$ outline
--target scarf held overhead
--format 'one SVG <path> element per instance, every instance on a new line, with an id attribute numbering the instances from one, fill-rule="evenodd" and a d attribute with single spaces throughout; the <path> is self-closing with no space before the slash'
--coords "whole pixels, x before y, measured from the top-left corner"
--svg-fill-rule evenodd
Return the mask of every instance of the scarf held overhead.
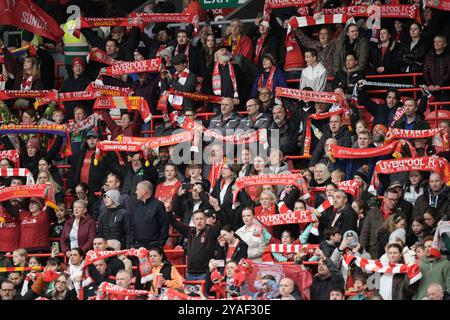
<path id="1" fill-rule="evenodd" d="M 128 97 L 101 97 L 97 98 L 94 105 L 93 110 L 98 110 L 121 109 L 126 110 L 129 112 L 135 111 L 139 111 L 143 119 L 146 123 L 150 121 L 152 116 L 147 102 L 144 98 L 137 96 L 132 96 Z"/>
<path id="2" fill-rule="evenodd" d="M 24 185 L 2 188 L 4 189 L 0 189 L 0 200 L 1 202 L 9 200 L 16 198 L 30 198 L 34 197 L 43 198 L 48 206 L 52 207 L 53 209 L 57 209 L 57 208 L 54 196 L 54 192 L 51 184 L 35 184 L 31 185 Z"/>
<path id="3" fill-rule="evenodd" d="M 160 57 L 155 59 L 149 59 L 141 61 L 124 62 L 107 67 L 101 68 L 99 75 L 101 76 L 105 75 L 106 76 L 113 76 L 129 74 L 149 72 L 147 73 L 157 73 L 161 71 L 161 61 Z"/>
<path id="4" fill-rule="evenodd" d="M 35 184 L 35 182 L 33 176 L 30 171 L 26 168 L 0 168 L 0 176 L 7 177 L 26 177 L 26 185 Z"/>

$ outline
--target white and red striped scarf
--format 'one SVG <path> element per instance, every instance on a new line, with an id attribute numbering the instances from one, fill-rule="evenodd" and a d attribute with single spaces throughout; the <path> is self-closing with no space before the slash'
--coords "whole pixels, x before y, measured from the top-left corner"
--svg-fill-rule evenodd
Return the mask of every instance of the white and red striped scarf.
<path id="1" fill-rule="evenodd" d="M 389 124 L 389 129 L 391 129 L 393 128 L 395 123 L 404 115 L 404 108 L 402 107 L 398 107 L 393 117 L 393 119 L 390 125 Z"/>
<path id="2" fill-rule="evenodd" d="M 324 15 L 310 16 L 292 17 L 290 18 L 288 32 L 292 31 L 290 28 L 300 28 L 310 26 L 320 25 L 327 24 L 338 24 L 345 23 L 353 17 L 346 14 L 326 14 Z"/>
<path id="3" fill-rule="evenodd" d="M 214 66 L 212 79 L 212 83 L 213 91 L 216 96 L 221 96 L 222 94 L 222 90 L 221 77 L 219 67 L 219 62 L 216 62 Z M 229 62 L 228 61 L 229 72 L 233 87 L 234 94 L 233 95 L 234 98 L 238 98 L 238 92 L 236 78 L 234 69 L 233 65 Z"/>
<path id="4" fill-rule="evenodd" d="M 273 92 L 274 79 L 274 75 L 276 70 L 276 66 L 272 66 L 270 70 L 268 78 L 265 85 L 263 84 L 264 80 L 264 73 L 262 73 L 258 80 L 258 91 L 259 91 L 264 87 L 268 87 Z"/>
<path id="5" fill-rule="evenodd" d="M 379 260 L 371 259 L 367 259 L 351 255 L 344 255 L 343 263 L 348 266 L 353 262 L 365 272 L 381 273 L 396 274 L 406 274 L 410 280 L 410 285 L 421 279 L 422 275 L 420 271 L 419 265 L 417 263 L 409 264 L 391 264 L 391 263 L 383 265 Z"/>
<path id="6" fill-rule="evenodd" d="M 5 89 L 6 81 L 7 81 L 6 77 L 2 74 L 0 74 L 0 90 L 4 90 Z"/>
<path id="7" fill-rule="evenodd" d="M 168 100 L 171 104 L 176 110 L 182 110 L 183 104 L 183 98 L 184 97 L 171 94 L 170 94 L 168 98 Z M 191 71 L 187 68 L 186 67 L 184 71 L 180 73 L 176 72 L 174 76 L 175 79 L 177 79 L 178 83 L 182 85 L 185 85 L 188 76 L 190 72 Z"/>
<path id="8" fill-rule="evenodd" d="M 190 45 L 189 46 L 190 42 L 189 41 L 186 45 L 186 47 L 184 51 L 185 52 L 183 52 L 186 57 L 187 63 L 188 61 L 188 67 L 189 65 L 189 59 L 190 47 L 189 49 Z M 174 57 L 178 54 L 180 53 L 179 50 L 179 45 L 177 45 L 175 49 L 173 57 Z"/>
<path id="9" fill-rule="evenodd" d="M 0 176 L 7 177 L 26 177 L 26 185 L 33 185 L 35 182 L 33 176 L 30 171 L 26 168 L 0 168 Z"/>
<path id="10" fill-rule="evenodd" d="M 361 183 L 356 180 L 345 180 L 347 181 L 342 181 L 337 183 L 336 186 L 337 184 L 338 189 L 342 190 L 346 193 L 350 194 L 351 196 L 355 198 L 359 196 L 360 190 L 360 184 Z M 325 186 L 323 187 L 314 187 L 310 188 L 310 192 L 325 192 L 326 188 Z"/>
<path id="11" fill-rule="evenodd" d="M 296 253 L 302 251 L 311 251 L 316 249 L 320 247 L 318 244 L 303 244 L 305 245 L 299 244 L 290 244 L 286 245 L 280 244 L 270 244 L 269 247 L 269 251 L 271 252 L 286 253 Z"/>
<path id="12" fill-rule="evenodd" d="M 24 77 L 22 81 L 20 86 L 20 90 L 28 91 L 31 90 L 32 86 L 33 78 L 32 76 L 27 76 L 29 77 Z"/>

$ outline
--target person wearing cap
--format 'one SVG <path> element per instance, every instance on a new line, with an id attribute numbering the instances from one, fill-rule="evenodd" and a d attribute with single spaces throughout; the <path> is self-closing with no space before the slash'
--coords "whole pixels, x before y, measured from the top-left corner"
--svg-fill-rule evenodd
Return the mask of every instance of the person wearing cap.
<path id="1" fill-rule="evenodd" d="M 128 193 L 121 192 L 122 182 L 122 178 L 118 175 L 114 173 L 108 173 L 105 183 L 102 187 L 102 192 L 103 194 L 108 191 L 113 190 L 119 191 L 120 195 L 119 200 L 119 204 L 123 209 L 128 210 L 129 206 L 130 197 Z M 91 215 L 96 221 L 98 217 L 106 213 L 107 209 L 104 199 L 99 199 L 99 206 L 97 207 L 98 211 L 96 209 Z"/>
<path id="2" fill-rule="evenodd" d="M 287 87 L 287 85 L 283 71 L 277 67 L 277 63 L 273 55 L 267 52 L 262 58 L 262 72 L 258 76 L 255 81 L 251 90 L 251 97 L 256 98 L 260 90 L 264 87 L 268 87 L 274 92 L 277 87 Z"/>
<path id="3" fill-rule="evenodd" d="M 275 59 L 279 59 L 279 47 L 280 45 L 277 37 L 274 35 L 270 26 L 269 19 L 268 17 L 262 17 L 258 23 L 258 29 L 253 40 L 254 45 L 255 43 L 255 49 L 253 61 L 258 66 L 260 70 L 263 70 L 263 62 L 262 57 L 267 54 L 271 54 Z"/>
<path id="4" fill-rule="evenodd" d="M 65 224 L 62 232 L 60 241 L 61 251 L 64 254 L 69 258 L 71 250 L 75 248 L 81 248 L 84 252 L 88 252 L 93 247 L 93 243 L 96 233 L 96 223 L 87 213 L 87 203 L 83 200 L 75 200 L 73 207 L 73 216 L 68 219 Z"/>
<path id="5" fill-rule="evenodd" d="M 385 191 L 383 200 L 380 206 L 373 206 L 368 212 L 361 231 L 360 238 L 360 242 L 364 249 L 370 254 L 373 259 L 379 258 L 378 251 L 378 232 L 381 227 L 383 223 L 388 217 L 397 213 L 402 213 L 396 207 L 399 197 L 398 191 L 394 188 L 390 188 Z"/>
<path id="6" fill-rule="evenodd" d="M 172 63 L 176 70 L 175 74 L 170 74 L 167 70 L 161 71 L 161 89 L 163 91 L 172 89 L 176 91 L 183 92 L 195 92 L 196 86 L 196 75 L 190 71 L 187 67 L 188 63 L 186 55 L 181 53 L 174 56 Z M 169 95 L 169 101 L 175 109 L 179 109 L 185 107 L 191 107 L 193 103 L 191 99 L 189 99 L 173 95 Z"/>
<path id="7" fill-rule="evenodd" d="M 121 170 L 118 161 L 117 155 L 113 152 L 106 152 L 102 154 L 100 158 L 96 158 L 96 148 L 99 141 L 99 135 L 98 128 L 95 127 L 87 133 L 86 141 L 80 151 L 73 155 L 73 159 L 68 176 L 68 189 L 66 190 L 66 194 L 71 194 L 75 187 L 81 182 L 86 183 L 89 187 L 89 193 L 93 194 L 100 191 L 107 174 L 111 171 L 120 175 Z"/>
<path id="8" fill-rule="evenodd" d="M 98 227 L 97 234 L 102 236 L 109 240 L 112 239 L 118 240 L 121 244 L 125 245 L 127 242 L 126 238 L 128 234 L 129 222 L 129 215 L 127 211 L 120 205 L 121 195 L 119 191 L 111 189 L 106 192 L 103 197 L 103 201 L 107 210 L 99 216 L 98 223 Z"/>

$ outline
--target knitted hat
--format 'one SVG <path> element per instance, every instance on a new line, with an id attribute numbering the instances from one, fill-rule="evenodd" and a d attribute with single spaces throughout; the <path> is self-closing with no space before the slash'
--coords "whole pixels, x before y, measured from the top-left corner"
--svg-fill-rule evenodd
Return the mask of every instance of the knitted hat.
<path id="1" fill-rule="evenodd" d="M 172 47 L 168 47 L 164 49 L 159 52 L 160 56 L 168 56 L 171 60 L 173 57 L 174 48 Z"/>
<path id="2" fill-rule="evenodd" d="M 86 63 L 85 63 L 84 59 L 83 59 L 79 57 L 74 57 L 76 58 L 73 58 L 72 62 L 72 66 L 75 66 L 76 64 L 80 64 L 81 66 L 85 68 L 86 67 Z"/>
<path id="3" fill-rule="evenodd" d="M 354 176 L 357 176 L 360 177 L 367 185 L 368 181 L 368 177 L 367 172 L 366 172 L 364 167 L 360 167 L 354 174 Z"/>
<path id="4" fill-rule="evenodd" d="M 399 228 L 392 232 L 389 237 L 389 244 L 392 243 L 396 242 L 396 240 L 401 240 L 404 245 L 406 242 L 406 232 L 403 228 Z"/>
<path id="5" fill-rule="evenodd" d="M 104 194 L 107 196 L 112 200 L 115 205 L 120 205 L 120 192 L 116 190 L 109 190 Z"/>
<path id="6" fill-rule="evenodd" d="M 40 143 L 38 139 L 36 138 L 30 138 L 27 143 L 27 148 L 37 148 L 35 149 L 40 150 Z"/>

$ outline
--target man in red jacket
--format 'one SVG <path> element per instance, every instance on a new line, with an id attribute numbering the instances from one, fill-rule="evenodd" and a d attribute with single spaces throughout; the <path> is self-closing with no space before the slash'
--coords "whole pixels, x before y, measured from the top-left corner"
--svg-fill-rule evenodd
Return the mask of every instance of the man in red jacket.
<path id="1" fill-rule="evenodd" d="M 253 48 L 252 41 L 248 36 L 242 35 L 243 28 L 242 23 L 239 19 L 233 19 L 230 26 L 231 34 L 223 40 L 223 45 L 231 47 L 231 53 L 233 58 L 239 54 L 243 55 L 246 59 L 251 60 L 254 52 Z"/>

